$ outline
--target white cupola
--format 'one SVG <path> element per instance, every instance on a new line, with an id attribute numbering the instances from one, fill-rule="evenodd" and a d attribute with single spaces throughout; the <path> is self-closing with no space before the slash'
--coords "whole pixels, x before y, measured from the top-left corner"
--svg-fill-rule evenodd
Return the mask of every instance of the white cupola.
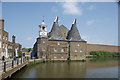
<path id="1" fill-rule="evenodd" d="M 39 37 L 43 38 L 41 37 L 47 37 L 47 28 L 46 30 L 47 26 L 44 21 L 44 19 L 41 24 L 39 26 L 40 30 L 39 31 Z"/>

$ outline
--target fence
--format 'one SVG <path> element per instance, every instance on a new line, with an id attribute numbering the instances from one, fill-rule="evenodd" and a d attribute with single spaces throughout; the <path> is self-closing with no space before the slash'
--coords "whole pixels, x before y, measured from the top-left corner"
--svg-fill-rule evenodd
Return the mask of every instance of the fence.
<path id="1" fill-rule="evenodd" d="M 25 62 L 27 59 L 24 57 L 20 58 L 15 59 L 17 60 L 12 60 L 0 61 L 0 71 L 1 73 L 4 72 L 8 71 L 15 67 L 16 67 L 21 64 Z"/>

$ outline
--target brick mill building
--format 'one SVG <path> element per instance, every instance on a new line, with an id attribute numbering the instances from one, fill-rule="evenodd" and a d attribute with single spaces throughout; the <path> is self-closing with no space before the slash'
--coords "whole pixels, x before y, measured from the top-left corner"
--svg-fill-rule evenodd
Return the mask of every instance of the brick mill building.
<path id="1" fill-rule="evenodd" d="M 12 37 L 12 42 L 8 41 L 8 35 L 9 33 L 4 30 L 4 20 L 2 17 L 0 20 L 0 59 L 3 55 L 7 58 L 12 58 L 14 56 L 18 57 L 18 55 L 21 49 L 21 45 L 20 44 L 15 42 L 15 38 L 14 34 Z"/>
<path id="2" fill-rule="evenodd" d="M 85 59 L 85 56 L 87 52 L 87 42 L 81 38 L 81 37 L 76 25 L 76 19 L 73 21 L 72 26 L 70 30 L 68 29 L 63 25 L 59 26 L 58 22 L 58 18 L 57 16 L 53 24 L 52 28 L 50 32 L 47 32 L 46 27 L 47 29 L 47 26 L 44 21 L 44 19 L 41 25 L 39 25 L 40 29 L 39 33 L 39 37 L 37 38 L 36 43 L 35 43 L 33 48 L 33 52 L 37 53 L 37 57 L 40 58 L 54 59 L 65 60 L 69 59 L 74 60 L 81 60 Z"/>

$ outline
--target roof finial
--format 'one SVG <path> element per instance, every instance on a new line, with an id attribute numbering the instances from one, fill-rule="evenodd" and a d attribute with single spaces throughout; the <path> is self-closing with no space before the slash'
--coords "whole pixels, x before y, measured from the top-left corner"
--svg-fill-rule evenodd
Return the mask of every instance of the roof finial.
<path id="1" fill-rule="evenodd" d="M 54 22 L 58 22 L 58 17 L 57 15 L 54 21 Z"/>
<path id="2" fill-rule="evenodd" d="M 44 21 L 44 15 L 43 17 L 43 23 Z"/>
<path id="3" fill-rule="evenodd" d="M 73 22 L 73 24 L 76 24 L 76 17 Z"/>

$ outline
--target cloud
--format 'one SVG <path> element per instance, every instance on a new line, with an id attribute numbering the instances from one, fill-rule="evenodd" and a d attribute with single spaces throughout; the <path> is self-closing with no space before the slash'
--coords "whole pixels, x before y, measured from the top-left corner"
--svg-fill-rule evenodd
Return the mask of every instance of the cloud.
<path id="1" fill-rule="evenodd" d="M 95 9 L 96 7 L 92 5 L 87 8 L 91 11 Z"/>
<path id="2" fill-rule="evenodd" d="M 63 12 L 65 14 L 80 15 L 82 15 L 82 9 L 79 7 L 77 2 L 65 2 L 61 4 L 63 9 L 64 9 Z"/>
<path id="3" fill-rule="evenodd" d="M 87 25 L 91 25 L 96 21 L 92 20 L 88 20 L 90 21 L 87 21 Z"/>

